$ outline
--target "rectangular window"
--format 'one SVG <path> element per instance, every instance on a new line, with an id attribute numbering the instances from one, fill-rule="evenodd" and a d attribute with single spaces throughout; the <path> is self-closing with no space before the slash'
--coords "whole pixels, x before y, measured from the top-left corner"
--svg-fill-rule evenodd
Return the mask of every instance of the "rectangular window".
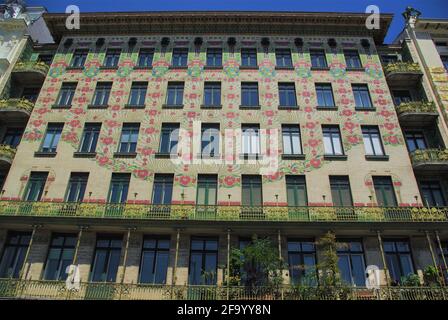
<path id="1" fill-rule="evenodd" d="M 84 130 L 82 136 L 80 145 L 79 152 L 86 153 L 95 153 L 101 129 L 101 123 L 86 123 L 84 127 Z"/>
<path id="2" fill-rule="evenodd" d="M 396 55 L 383 55 L 382 54 L 381 59 L 385 65 L 393 63 L 398 62 L 398 56 Z"/>
<path id="3" fill-rule="evenodd" d="M 93 98 L 92 103 L 93 106 L 97 106 L 104 107 L 108 105 L 112 84 L 111 82 L 98 82 L 96 88 Z"/>
<path id="4" fill-rule="evenodd" d="M 173 184 L 174 178 L 172 174 L 155 174 L 153 187 L 152 204 L 155 205 L 170 205 L 172 201 Z"/>
<path id="5" fill-rule="evenodd" d="M 301 155 L 302 153 L 301 141 L 300 128 L 298 125 L 282 125 L 283 148 L 283 154 L 286 155 Z"/>
<path id="6" fill-rule="evenodd" d="M 77 84 L 78 83 L 63 83 L 60 90 L 56 105 L 58 107 L 70 107 L 76 90 Z"/>
<path id="7" fill-rule="evenodd" d="M 364 258 L 363 246 L 362 241 L 358 240 L 343 240 L 337 242 L 338 265 L 341 275 L 342 280 L 349 286 L 361 287 L 365 287 L 366 285 L 365 271 L 366 269 Z"/>
<path id="8" fill-rule="evenodd" d="M 128 105 L 129 106 L 144 107 L 145 105 L 145 101 L 147 92 L 148 82 L 133 82 L 131 88 Z"/>
<path id="9" fill-rule="evenodd" d="M 139 283 L 150 284 L 166 284 L 166 280 L 169 261 L 170 239 L 169 237 L 163 237 L 145 236 L 143 242 L 142 254 L 141 258 L 139 278 Z"/>
<path id="10" fill-rule="evenodd" d="M 79 50 L 75 50 L 71 61 L 71 65 L 69 65 L 73 68 L 83 68 L 87 59 L 88 54 L 89 50 L 85 49 L 77 49 Z"/>
<path id="11" fill-rule="evenodd" d="M 113 173 L 112 175 L 109 192 L 108 203 L 119 204 L 124 204 L 127 200 L 128 194 L 131 175 L 127 173 Z"/>
<path id="12" fill-rule="evenodd" d="M 218 180 L 217 175 L 210 175 L 202 174 L 198 176 L 197 195 L 197 205 L 202 206 L 215 206 L 217 203 L 217 196 Z"/>
<path id="13" fill-rule="evenodd" d="M 242 151 L 244 155 L 259 155 L 260 153 L 260 132 L 259 125 L 255 125 L 249 124 L 251 125 L 242 125 Z"/>
<path id="14" fill-rule="evenodd" d="M 424 205 L 428 207 L 445 207 L 446 205 L 445 197 L 441 185 L 439 181 L 420 181 L 420 188 Z"/>
<path id="15" fill-rule="evenodd" d="M 254 82 L 242 82 L 241 85 L 241 106 L 259 107 L 259 100 L 258 83 Z"/>
<path id="16" fill-rule="evenodd" d="M 201 153 L 202 157 L 214 157 L 219 155 L 220 128 L 220 124 L 202 124 L 201 133 Z"/>
<path id="17" fill-rule="evenodd" d="M 108 49 L 106 53 L 103 66 L 107 68 L 113 68 L 117 67 L 120 59 L 121 51 L 120 49 Z"/>
<path id="18" fill-rule="evenodd" d="M 39 54 L 38 59 L 39 62 L 42 62 L 48 65 L 49 66 L 51 66 L 54 56 L 51 54 Z"/>
<path id="19" fill-rule="evenodd" d="M 31 233 L 27 232 L 9 232 L 4 246 L 3 253 L 0 264 L 0 278 L 9 278 L 18 279 L 24 263 L 24 261 L 31 237 Z"/>
<path id="20" fill-rule="evenodd" d="M 121 135 L 119 153 L 134 153 L 136 152 L 140 127 L 140 124 L 136 123 L 124 123 L 123 126 Z"/>
<path id="21" fill-rule="evenodd" d="M 208 49 L 207 50 L 207 63 L 206 65 L 210 67 L 221 67 L 222 65 L 222 49 L 220 48 L 210 48 Z"/>
<path id="22" fill-rule="evenodd" d="M 373 107 L 369 91 L 368 86 L 364 84 L 352 84 L 352 88 L 355 100 L 355 107 L 359 109 L 373 109 Z"/>
<path id="23" fill-rule="evenodd" d="M 138 67 L 143 68 L 147 68 L 152 66 L 153 59 L 154 53 L 154 49 L 140 49 L 138 60 Z"/>
<path id="24" fill-rule="evenodd" d="M 381 137 L 378 126 L 361 126 L 366 155 L 375 156 L 383 156 L 385 155 L 382 142 Z"/>
<path id="25" fill-rule="evenodd" d="M 391 177 L 381 176 L 374 176 L 373 179 L 374 186 L 377 200 L 378 206 L 383 207 L 397 207 L 397 202 L 394 188 L 393 183 Z"/>
<path id="26" fill-rule="evenodd" d="M 344 50 L 344 54 L 346 63 L 347 69 L 358 69 L 362 68 L 362 64 L 360 59 L 359 54 L 357 50 Z"/>
<path id="27" fill-rule="evenodd" d="M 257 67 L 257 49 L 253 48 L 244 48 L 242 49 L 241 50 L 241 66 L 246 67 Z"/>
<path id="28" fill-rule="evenodd" d="M 212 238 L 195 237 L 191 239 L 190 261 L 189 274 L 189 285 L 215 285 L 217 280 L 218 245 L 218 239 Z"/>
<path id="29" fill-rule="evenodd" d="M 287 175 L 286 178 L 287 200 L 289 207 L 304 207 L 308 205 L 307 192 L 305 176 L 301 176 Z"/>
<path id="30" fill-rule="evenodd" d="M 293 83 L 280 83 L 278 84 L 279 88 L 279 94 L 280 106 L 283 107 L 297 107 L 297 100 L 296 95 L 295 84 Z"/>
<path id="31" fill-rule="evenodd" d="M 186 67 L 188 62 L 188 49 L 186 48 L 174 48 L 173 51 L 172 62 L 172 66 L 175 67 Z"/>
<path id="32" fill-rule="evenodd" d="M 291 283 L 296 285 L 298 284 L 311 286 L 316 284 L 317 276 L 316 271 L 316 250 L 314 242 L 310 240 L 292 240 L 288 240 L 287 246 L 288 250 L 288 262 L 290 273 Z"/>
<path id="33" fill-rule="evenodd" d="M 75 248 L 77 241 L 77 236 L 73 234 L 53 234 L 50 245 L 44 271 L 43 280 L 61 281 L 65 281 L 68 275 L 67 273 L 67 269 L 73 262 Z"/>
<path id="34" fill-rule="evenodd" d="M 262 181 L 261 176 L 255 175 L 242 175 L 242 206 L 253 207 L 260 207 L 263 205 L 262 200 L 263 199 L 262 192 Z"/>
<path id="35" fill-rule="evenodd" d="M 333 97 L 332 85 L 330 84 L 326 84 L 322 83 L 320 84 L 316 84 L 316 93 L 317 97 L 318 107 L 333 108 L 335 107 L 334 96 Z"/>
<path id="36" fill-rule="evenodd" d="M 24 129 L 22 128 L 7 128 L 6 132 L 3 138 L 2 144 L 12 146 L 10 147 L 17 148 L 21 140 L 23 133 Z"/>
<path id="37" fill-rule="evenodd" d="M 310 53 L 312 68 L 326 68 L 328 67 L 326 57 L 325 50 L 319 50 L 315 49 L 317 50 L 310 50 Z"/>
<path id="38" fill-rule="evenodd" d="M 275 50 L 276 58 L 276 66 L 280 68 L 291 68 L 292 66 L 292 60 L 291 53 L 290 49 L 277 49 Z"/>
<path id="39" fill-rule="evenodd" d="M 325 155 L 344 155 L 344 154 L 339 126 L 322 126 L 324 142 Z"/>
<path id="40" fill-rule="evenodd" d="M 411 251 L 409 243 L 407 240 L 384 240 L 383 243 L 389 273 L 393 281 L 398 284 L 402 281 L 402 278 L 414 273 L 414 269 L 411 255 Z"/>
<path id="41" fill-rule="evenodd" d="M 35 88 L 29 87 L 23 89 L 21 97 L 24 99 L 26 99 L 32 102 L 36 102 L 40 92 L 40 88 Z"/>
<path id="42" fill-rule="evenodd" d="M 46 153 L 55 153 L 60 139 L 64 124 L 60 123 L 49 123 L 47 127 L 47 128 L 43 142 L 40 151 Z"/>
<path id="43" fill-rule="evenodd" d="M 160 154 L 171 154 L 175 155 L 177 152 L 177 147 L 179 139 L 179 124 L 170 124 L 164 123 L 162 125 L 160 142 L 159 151 Z"/>
<path id="44" fill-rule="evenodd" d="M 42 197 L 47 179 L 48 175 L 48 172 L 31 172 L 27 186 L 24 196 L 24 200 L 27 201 L 40 201 Z"/>
<path id="45" fill-rule="evenodd" d="M 330 176 L 330 185 L 333 203 L 334 206 L 339 207 L 349 207 L 353 206 L 352 196 L 351 191 L 350 184 L 348 176 Z"/>
<path id="46" fill-rule="evenodd" d="M 412 101 L 413 100 L 411 95 L 409 91 L 407 90 L 394 90 L 392 92 L 395 106 L 398 106 L 403 103 L 407 103 Z"/>
<path id="47" fill-rule="evenodd" d="M 183 82 L 169 82 L 168 84 L 167 95 L 167 99 L 166 104 L 169 106 L 182 106 L 183 104 L 184 84 Z"/>
<path id="48" fill-rule="evenodd" d="M 219 82 L 205 82 L 204 87 L 204 106 L 207 107 L 216 107 L 221 106 L 221 83 Z"/>
<path id="49" fill-rule="evenodd" d="M 122 241 L 122 236 L 109 236 L 101 235 L 97 237 L 96 244 L 94 260 L 92 265 L 91 276 L 90 282 L 115 282 L 120 262 Z"/>
<path id="50" fill-rule="evenodd" d="M 84 200 L 85 192 L 88 180 L 89 174 L 90 173 L 71 173 L 71 174 L 66 195 L 66 202 L 81 202 Z"/>
<path id="51" fill-rule="evenodd" d="M 409 152 L 413 152 L 416 150 L 424 150 L 428 148 L 425 137 L 423 132 L 419 131 L 406 131 L 404 132 L 405 136 L 407 145 Z"/>

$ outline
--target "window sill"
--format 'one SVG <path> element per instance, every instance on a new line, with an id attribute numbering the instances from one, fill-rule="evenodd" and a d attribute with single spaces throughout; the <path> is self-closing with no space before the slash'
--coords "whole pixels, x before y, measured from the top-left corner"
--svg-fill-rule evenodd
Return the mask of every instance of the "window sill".
<path id="1" fill-rule="evenodd" d="M 239 69 L 242 70 L 257 70 L 260 68 L 257 66 L 240 66 Z"/>
<path id="2" fill-rule="evenodd" d="M 365 68 L 361 67 L 359 68 L 346 68 L 346 71 L 357 72 L 361 71 L 364 72 L 365 70 Z"/>
<path id="3" fill-rule="evenodd" d="M 145 109 L 146 107 L 146 105 L 133 105 L 127 104 L 123 107 L 126 109 Z"/>
<path id="4" fill-rule="evenodd" d="M 348 156 L 346 155 L 324 155 L 324 160 L 342 161 L 346 161 L 348 158 Z"/>
<path id="5" fill-rule="evenodd" d="M 241 105 L 240 104 L 239 109 L 246 110 L 257 110 L 261 109 L 261 106 L 259 105 L 249 106 Z"/>
<path id="6" fill-rule="evenodd" d="M 39 151 L 34 153 L 34 157 L 41 158 L 55 158 L 57 154 L 57 152 L 45 152 Z"/>
<path id="7" fill-rule="evenodd" d="M 100 66 L 100 68 L 98 69 L 103 70 L 118 70 L 119 67 L 117 66 Z"/>
<path id="8" fill-rule="evenodd" d="M 170 66 L 169 68 L 170 70 L 177 69 L 188 69 L 188 66 Z"/>
<path id="9" fill-rule="evenodd" d="M 173 105 L 163 104 L 162 107 L 162 109 L 183 109 L 184 107 L 183 103 L 182 105 Z"/>
<path id="10" fill-rule="evenodd" d="M 105 109 L 109 108 L 109 105 L 88 105 L 88 109 Z"/>
<path id="11" fill-rule="evenodd" d="M 200 108 L 203 109 L 222 109 L 222 105 L 201 105 Z"/>
<path id="12" fill-rule="evenodd" d="M 65 68 L 67 69 L 65 70 L 70 71 L 75 70 L 80 71 L 84 70 L 84 66 L 80 67 L 70 66 Z"/>
<path id="13" fill-rule="evenodd" d="M 221 155 L 219 154 L 209 155 L 211 154 L 204 154 L 200 153 L 199 155 L 198 153 L 198 158 L 202 159 L 211 160 L 219 160 L 221 159 Z"/>
<path id="14" fill-rule="evenodd" d="M 132 69 L 137 70 L 151 70 L 154 68 L 151 66 L 134 66 L 134 68 Z"/>
<path id="15" fill-rule="evenodd" d="M 282 159 L 285 160 L 304 160 L 306 159 L 306 155 L 304 154 L 282 154 Z"/>
<path id="16" fill-rule="evenodd" d="M 374 108 L 365 108 L 355 107 L 355 111 L 366 112 L 374 112 L 377 110 Z"/>
<path id="17" fill-rule="evenodd" d="M 297 105 L 293 106 L 278 106 L 278 110 L 299 110 L 299 106 Z"/>
<path id="18" fill-rule="evenodd" d="M 97 154 L 96 152 L 74 152 L 73 157 L 76 158 L 95 158 Z"/>
<path id="19" fill-rule="evenodd" d="M 137 155 L 137 153 L 135 152 L 115 152 L 114 154 L 114 158 L 135 158 Z"/>
<path id="20" fill-rule="evenodd" d="M 331 69 L 328 67 L 311 67 L 311 70 L 314 71 L 328 71 Z"/>
<path id="21" fill-rule="evenodd" d="M 387 155 L 366 155 L 365 158 L 368 161 L 389 161 L 389 156 Z"/>
<path id="22" fill-rule="evenodd" d="M 156 159 L 170 159 L 172 155 L 171 153 L 156 153 L 155 156 Z"/>
<path id="23" fill-rule="evenodd" d="M 222 70 L 223 68 L 223 66 L 204 66 L 204 70 Z"/>
<path id="24" fill-rule="evenodd" d="M 316 108 L 317 110 L 328 111 L 337 111 L 338 109 L 338 107 L 336 106 L 317 106 Z"/>
<path id="25" fill-rule="evenodd" d="M 245 153 L 239 155 L 239 156 L 241 160 L 259 160 L 263 159 L 263 156 L 259 154 L 243 154 Z"/>
<path id="26" fill-rule="evenodd" d="M 294 70 L 294 67 L 292 66 L 277 66 L 276 65 L 275 70 Z"/>
<path id="27" fill-rule="evenodd" d="M 61 110 L 65 109 L 69 109 L 73 106 L 71 105 L 60 105 L 54 104 L 56 105 L 52 105 L 52 109 L 61 109 Z"/>

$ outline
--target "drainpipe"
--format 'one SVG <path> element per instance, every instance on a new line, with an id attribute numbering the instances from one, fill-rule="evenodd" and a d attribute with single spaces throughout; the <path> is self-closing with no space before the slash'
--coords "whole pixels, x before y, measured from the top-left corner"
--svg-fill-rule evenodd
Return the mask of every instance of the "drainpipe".
<path id="1" fill-rule="evenodd" d="M 131 234 L 131 230 L 135 230 L 136 229 L 128 228 L 125 250 L 123 260 L 123 268 L 120 283 L 120 299 L 118 300 L 121 300 L 122 293 L 123 291 L 123 287 L 125 276 L 127 264 L 127 260 L 129 247 L 130 238 Z"/>
<path id="2" fill-rule="evenodd" d="M 282 260 L 282 249 L 281 232 L 279 228 L 278 233 L 278 243 L 279 259 L 280 263 Z M 284 300 L 284 291 L 282 286 L 281 293 L 281 300 Z M 283 279 L 283 271 L 281 268 L 281 275 Z"/>
<path id="3" fill-rule="evenodd" d="M 446 272 L 448 273 L 448 267 L 447 262 L 443 253 L 443 249 L 439 234 L 439 232 L 437 231 L 435 231 L 435 234 L 438 245 L 438 247 L 440 251 L 442 259 L 443 264 Z M 445 279 L 443 276 L 442 278 L 444 281 L 445 283 Z"/>
<path id="4" fill-rule="evenodd" d="M 432 245 L 432 244 L 429 233 L 428 231 L 425 231 L 426 239 L 427 239 L 428 245 L 430 251 L 434 266 L 436 269 L 437 271 L 438 269 L 437 262 L 434 251 Z M 440 279 L 440 274 L 439 277 L 439 282 L 440 280 L 442 284 L 444 280 Z"/>
<path id="5" fill-rule="evenodd" d="M 228 229 L 227 232 L 227 300 L 229 300 L 230 296 L 230 231 L 232 230 Z"/>
<path id="6" fill-rule="evenodd" d="M 177 268 L 179 251 L 180 235 L 180 230 L 178 227 L 177 231 L 176 242 L 176 247 L 174 264 L 172 270 L 172 278 L 171 280 L 172 284 L 171 299 L 173 299 L 174 289 L 174 287 L 176 283 L 176 280 L 175 282 Z"/>
<path id="7" fill-rule="evenodd" d="M 80 229 L 78 233 L 78 237 L 72 262 L 72 265 L 77 265 L 78 259 L 79 250 L 84 229 L 88 229 L 86 228 L 88 227 L 80 226 Z"/>
<path id="8" fill-rule="evenodd" d="M 384 266 L 385 277 L 386 281 L 386 285 L 388 288 L 390 284 L 389 280 L 389 276 L 388 272 L 387 263 L 385 256 L 382 239 L 380 231 L 377 231 L 377 236 L 381 254 L 382 261 Z"/>
<path id="9" fill-rule="evenodd" d="M 33 229 L 28 247 L 26 253 L 25 258 L 24 256 L 24 261 L 23 265 L 19 274 L 19 280 L 22 280 L 23 277 L 25 281 L 27 279 L 30 266 L 27 261 L 28 261 L 29 256 L 31 248 L 32 247 L 36 231 L 39 227 L 42 227 L 39 225 L 33 225 Z M 25 271 L 26 268 L 26 273 Z"/>

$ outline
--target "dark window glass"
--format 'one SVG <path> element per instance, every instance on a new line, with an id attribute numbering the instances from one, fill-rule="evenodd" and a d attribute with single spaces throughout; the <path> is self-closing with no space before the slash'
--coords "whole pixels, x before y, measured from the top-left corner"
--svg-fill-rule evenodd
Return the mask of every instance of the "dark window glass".
<path id="1" fill-rule="evenodd" d="M 295 85 L 294 83 L 279 83 L 279 94 L 280 106 L 291 107 L 297 107 L 297 103 Z"/>
<path id="2" fill-rule="evenodd" d="M 76 90 L 77 84 L 78 83 L 63 83 L 60 91 L 59 94 L 56 105 L 60 107 L 69 106 L 71 106 L 74 95 Z"/>
<path id="3" fill-rule="evenodd" d="M 77 68 L 81 68 L 84 67 L 85 63 L 86 62 L 89 50 L 83 49 L 77 49 L 79 50 L 75 50 L 71 62 L 71 67 Z"/>
<path id="4" fill-rule="evenodd" d="M 441 56 L 441 58 L 443 65 L 446 71 L 447 70 L 448 72 L 448 56 Z"/>
<path id="5" fill-rule="evenodd" d="M 41 152 L 56 152 L 57 147 L 62 131 L 64 124 L 56 123 L 49 123 L 47 129 L 43 143 L 41 147 Z"/>
<path id="6" fill-rule="evenodd" d="M 248 48 L 244 48 L 242 49 L 241 50 L 241 65 L 244 67 L 256 67 L 257 65 L 257 51 L 256 49 Z"/>
<path id="7" fill-rule="evenodd" d="M 10 147 L 17 148 L 21 140 L 23 133 L 24 129 L 22 128 L 7 128 L 6 132 L 3 138 L 2 144 L 12 146 Z"/>
<path id="8" fill-rule="evenodd" d="M 82 202 L 84 198 L 86 188 L 88 180 L 89 174 L 90 173 L 71 173 L 66 196 L 66 201 L 69 202 Z"/>
<path id="9" fill-rule="evenodd" d="M 333 93 L 331 84 L 316 84 L 316 91 L 317 97 L 318 107 L 335 107 L 335 105 Z"/>
<path id="10" fill-rule="evenodd" d="M 187 66 L 188 60 L 188 49 L 186 48 L 174 48 L 173 51 L 172 62 L 172 66 L 177 67 L 183 67 Z"/>
<path id="11" fill-rule="evenodd" d="M 439 181 L 420 181 L 420 187 L 424 204 L 425 206 L 430 207 L 446 207 L 445 197 Z"/>
<path id="12" fill-rule="evenodd" d="M 152 204 L 157 205 L 170 205 L 172 201 L 173 183 L 174 178 L 172 174 L 156 174 L 154 178 L 153 191 L 152 200 Z"/>
<path id="13" fill-rule="evenodd" d="M 276 49 L 275 54 L 276 52 L 276 66 L 279 67 L 292 67 L 292 62 L 291 53 L 290 49 Z"/>
<path id="14" fill-rule="evenodd" d="M 398 106 L 402 103 L 407 103 L 412 101 L 413 100 L 411 95 L 409 91 L 407 90 L 395 90 L 391 93 L 393 93 L 394 104 L 397 106 Z"/>
<path id="15" fill-rule="evenodd" d="M 113 173 L 111 180 L 109 194 L 109 203 L 125 203 L 127 200 L 130 180 L 131 176 L 127 173 Z"/>
<path id="16" fill-rule="evenodd" d="M 288 206 L 293 207 L 308 206 L 307 192 L 305 176 L 299 176 L 287 175 L 286 180 L 287 198 Z"/>
<path id="17" fill-rule="evenodd" d="M 164 123 L 166 124 L 162 124 L 161 135 L 160 142 L 159 153 L 164 154 L 171 154 L 175 155 L 177 152 L 177 148 L 179 137 L 179 124 L 168 124 Z"/>
<path id="18" fill-rule="evenodd" d="M 169 261 L 170 237 L 153 237 L 148 236 L 144 238 L 143 245 L 140 267 L 139 283 L 154 284 L 166 284 L 166 280 Z"/>
<path id="19" fill-rule="evenodd" d="M 24 200 L 27 201 L 39 201 L 41 200 L 48 175 L 48 172 L 31 172 L 30 176 L 24 196 Z"/>
<path id="20" fill-rule="evenodd" d="M 258 83 L 254 82 L 242 82 L 241 85 L 241 105 L 244 106 L 259 106 L 259 98 L 258 87 Z"/>
<path id="21" fill-rule="evenodd" d="M 198 175 L 197 200 L 197 204 L 201 206 L 212 206 L 216 205 L 218 179 L 216 175 Z"/>
<path id="22" fill-rule="evenodd" d="M 206 156 L 213 157 L 219 154 L 220 127 L 219 124 L 202 124 L 201 133 L 201 152 L 202 156 Z"/>
<path id="23" fill-rule="evenodd" d="M 292 284 L 312 285 L 316 285 L 316 254 L 315 245 L 313 241 L 307 240 L 288 240 L 288 261 L 290 273 L 290 276 Z"/>
<path id="24" fill-rule="evenodd" d="M 362 64 L 360 59 L 359 54 L 357 50 L 344 50 L 344 54 L 346 62 L 347 68 L 350 69 L 357 69 L 362 68 Z"/>
<path id="25" fill-rule="evenodd" d="M 355 100 L 355 104 L 356 108 L 365 109 L 372 109 L 373 107 L 370 96 L 369 90 L 367 85 L 361 84 L 352 84 L 352 88 Z"/>
<path id="26" fill-rule="evenodd" d="M 312 68 L 326 68 L 328 67 L 326 57 L 325 51 L 323 50 L 310 50 L 310 53 Z"/>
<path id="27" fill-rule="evenodd" d="M 11 278 L 18 279 L 24 263 L 24 261 L 31 237 L 31 233 L 25 232 L 9 232 L 4 246 L 3 253 L 0 264 L 0 278 Z"/>
<path id="28" fill-rule="evenodd" d="M 365 287 L 366 283 L 365 273 L 366 269 L 365 265 L 364 258 L 363 246 L 362 241 L 338 241 L 337 245 L 338 265 L 341 275 L 342 280 L 348 285 L 359 287 Z"/>
<path id="29" fill-rule="evenodd" d="M 28 100 L 32 102 L 36 102 L 37 99 L 40 92 L 40 88 L 35 88 L 27 87 L 29 88 L 24 88 L 22 93 L 21 97 Z"/>
<path id="30" fill-rule="evenodd" d="M 184 84 L 183 82 L 169 82 L 168 85 L 167 96 L 167 100 L 166 104 L 170 106 L 179 106 L 183 105 Z"/>
<path id="31" fill-rule="evenodd" d="M 94 260 L 92 265 L 91 276 L 91 282 L 115 282 L 120 261 L 122 241 L 122 236 L 98 236 L 96 242 L 96 246 Z"/>
<path id="32" fill-rule="evenodd" d="M 263 199 L 262 192 L 262 181 L 261 176 L 255 175 L 242 175 L 242 205 L 250 207 L 261 207 Z"/>
<path id="33" fill-rule="evenodd" d="M 140 124 L 136 123 L 130 123 L 126 124 L 123 124 L 122 132 L 121 135 L 119 152 L 122 153 L 132 153 L 136 152 L 136 149 L 138 141 L 138 137 L 140 128 Z"/>
<path id="34" fill-rule="evenodd" d="M 98 82 L 96 88 L 93 98 L 92 105 L 97 106 L 107 106 L 109 101 L 110 94 L 112 86 L 112 82 Z"/>
<path id="35" fill-rule="evenodd" d="M 138 67 L 151 67 L 152 65 L 154 53 L 154 49 L 141 49 L 139 53 L 138 62 Z"/>
<path id="36" fill-rule="evenodd" d="M 392 63 L 398 62 L 398 56 L 396 55 L 384 55 L 382 56 L 381 57 L 381 58 L 384 64 L 386 65 Z"/>
<path id="37" fill-rule="evenodd" d="M 397 207 L 397 202 L 395 192 L 393 184 L 391 177 L 387 177 L 375 176 L 373 179 L 374 186 L 378 205 L 381 207 Z"/>
<path id="38" fill-rule="evenodd" d="M 377 126 L 361 126 L 366 155 L 380 156 L 384 155 L 384 151 L 379 130 Z"/>
<path id="39" fill-rule="evenodd" d="M 104 67 L 112 68 L 117 67 L 120 59 L 121 51 L 120 49 L 110 49 L 108 50 L 107 50 L 104 61 Z"/>
<path id="40" fill-rule="evenodd" d="M 419 150 L 424 150 L 428 148 L 425 137 L 423 132 L 419 131 L 406 131 L 405 134 L 406 141 L 409 152 L 413 152 L 418 149 Z"/>
<path id="41" fill-rule="evenodd" d="M 51 65 L 54 57 L 52 54 L 39 54 L 38 61 L 47 64 L 49 66 Z"/>
<path id="42" fill-rule="evenodd" d="M 148 84 L 147 82 L 134 82 L 131 87 L 131 88 L 128 105 L 133 106 L 139 106 L 141 107 L 145 105 L 145 102 Z"/>
<path id="43" fill-rule="evenodd" d="M 384 240 L 383 243 L 389 273 L 391 277 L 394 282 L 399 283 L 402 281 L 402 278 L 414 273 L 414 269 L 411 255 L 411 251 L 409 243 L 407 240 Z"/>
<path id="44" fill-rule="evenodd" d="M 215 106 L 220 106 L 221 104 L 221 83 L 219 82 L 206 82 L 204 86 L 204 106 L 212 107 Z"/>
<path id="45" fill-rule="evenodd" d="M 288 155 L 298 155 L 302 154 L 300 127 L 297 125 L 282 125 L 283 150 L 283 154 Z"/>
<path id="46" fill-rule="evenodd" d="M 220 48 L 209 48 L 207 51 L 207 66 L 218 67 L 222 66 L 222 49 Z"/>
<path id="47" fill-rule="evenodd" d="M 324 142 L 325 155 L 342 155 L 344 154 L 341 137 L 340 131 L 338 126 L 322 126 Z"/>
<path id="48" fill-rule="evenodd" d="M 218 249 L 218 240 L 215 238 L 192 238 L 191 241 L 190 262 L 189 273 L 189 285 L 215 285 L 217 280 L 217 271 Z"/>
<path id="49" fill-rule="evenodd" d="M 248 155 L 256 155 L 260 154 L 260 129 L 258 125 L 254 125 L 250 124 L 252 125 L 242 125 L 242 148 L 243 154 Z"/>
<path id="50" fill-rule="evenodd" d="M 96 150 L 98 140 L 101 128 L 101 123 L 86 123 L 84 129 L 81 140 L 79 152 L 88 153 L 94 153 Z"/>
<path id="51" fill-rule="evenodd" d="M 76 235 L 60 234 L 54 234 L 52 237 L 47 259 L 45 266 L 43 280 L 52 280 L 65 281 L 68 275 L 67 273 L 67 269 L 73 262 L 75 248 L 77 240 Z"/>
<path id="52" fill-rule="evenodd" d="M 353 206 L 350 184 L 348 176 L 330 176 L 330 185 L 333 203 L 334 206 L 341 207 L 349 207 Z"/>

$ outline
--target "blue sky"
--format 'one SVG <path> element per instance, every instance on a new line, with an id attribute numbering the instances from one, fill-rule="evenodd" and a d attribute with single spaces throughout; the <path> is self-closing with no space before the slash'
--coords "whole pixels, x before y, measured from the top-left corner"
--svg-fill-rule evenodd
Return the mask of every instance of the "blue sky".
<path id="1" fill-rule="evenodd" d="M 103 11 L 165 11 L 176 10 L 180 11 L 187 10 L 237 10 L 274 11 L 308 11 L 365 12 L 365 8 L 369 5 L 373 4 L 378 6 L 381 12 L 390 13 L 394 13 L 395 17 L 392 26 L 386 39 L 386 42 L 391 42 L 394 38 L 403 28 L 403 19 L 401 15 L 406 6 L 412 6 L 423 12 L 423 17 L 432 18 L 444 18 L 448 19 L 448 0 L 329 0 L 212 0 L 191 0 L 187 1 L 183 0 L 27 0 L 28 5 L 43 5 L 51 12 L 64 12 L 66 7 L 71 4 L 79 5 L 81 12 Z"/>

